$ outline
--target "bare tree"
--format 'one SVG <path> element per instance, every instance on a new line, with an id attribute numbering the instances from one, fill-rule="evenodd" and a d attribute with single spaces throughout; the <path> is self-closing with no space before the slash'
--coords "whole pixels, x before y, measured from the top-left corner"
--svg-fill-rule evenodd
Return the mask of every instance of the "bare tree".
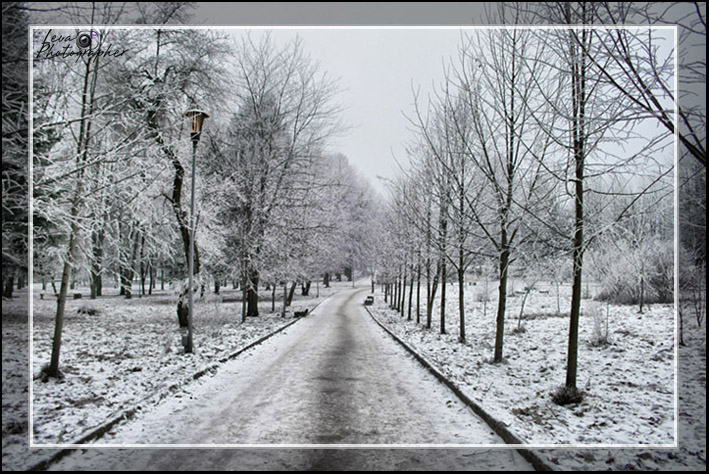
<path id="1" fill-rule="evenodd" d="M 610 63 L 599 68 L 606 79 L 612 85 L 641 111 L 655 118 L 671 134 L 675 134 L 674 103 L 678 104 L 679 126 L 677 136 L 684 150 L 706 167 L 706 102 L 696 100 L 706 86 L 706 61 L 701 56 L 706 47 L 706 5 L 699 3 L 657 3 L 653 2 L 620 4 L 601 1 L 597 19 L 605 24 L 622 25 L 635 22 L 654 26 L 651 28 L 618 28 L 610 30 L 603 45 L 605 55 L 612 59 Z M 678 25 L 679 63 L 673 61 L 674 48 L 672 30 L 661 28 L 666 25 Z M 678 68 L 681 87 L 676 92 L 673 85 L 675 68 Z"/>
<path id="2" fill-rule="evenodd" d="M 80 85 L 75 96 L 65 95 L 68 100 L 76 99 L 77 105 L 74 117 L 63 121 L 64 130 L 73 136 L 73 156 L 68 161 L 69 169 L 64 168 L 58 175 L 36 184 L 41 187 L 65 182 L 70 191 L 67 220 L 69 229 L 66 253 L 63 259 L 63 266 L 58 297 L 51 360 L 47 370 L 48 376 L 60 377 L 59 364 L 63 324 L 66 301 L 72 271 L 77 263 L 81 225 L 80 220 L 84 206 L 85 185 L 84 181 L 88 168 L 108 155 L 104 152 L 97 152 L 92 143 L 96 135 L 106 129 L 105 121 L 113 105 L 97 94 L 97 86 L 102 64 L 99 57 L 83 57 L 78 63 L 79 69 L 74 72 L 68 62 L 57 65 L 58 70 L 77 74 L 80 79 Z M 98 10 L 91 9 L 90 22 L 105 20 L 109 22 L 117 18 L 111 9 Z M 39 126 L 34 132 L 40 133 L 43 125 Z M 104 123 L 100 124 L 99 117 L 104 118 Z M 69 149 L 64 149 L 67 154 L 72 153 Z"/>
<path id="3" fill-rule="evenodd" d="M 278 229 L 287 229 L 286 220 L 290 220 L 297 207 L 302 205 L 312 183 L 311 166 L 320 155 L 325 142 L 340 126 L 337 117 L 340 108 L 334 101 L 338 86 L 307 57 L 299 39 L 279 49 L 268 35 L 259 40 L 250 35 L 245 35 L 237 47 L 238 52 L 231 67 L 235 70 L 236 112 L 232 119 L 220 159 L 221 173 L 233 183 L 234 193 L 231 202 L 231 223 L 238 228 L 238 247 L 242 252 L 241 257 L 246 306 L 244 316 L 258 316 L 258 288 L 261 272 L 267 268 L 262 264 L 267 258 L 266 238 Z"/>
<path id="4" fill-rule="evenodd" d="M 7 2 L 2 4 L 3 50 L 2 69 L 2 142 L 3 155 L 2 164 L 2 254 L 3 298 L 12 296 L 15 277 L 27 270 L 27 233 L 28 209 L 27 168 L 28 119 L 27 40 L 26 27 L 29 20 L 22 4 L 17 2 Z"/>
<path id="5" fill-rule="evenodd" d="M 487 256 L 497 256 L 499 281 L 494 362 L 503 360 L 503 343 L 509 269 L 514 259 L 515 249 L 524 244 L 528 237 L 525 222 L 529 215 L 537 212 L 541 203 L 530 199 L 540 184 L 543 167 L 543 158 L 552 143 L 530 117 L 533 102 L 541 115 L 549 108 L 532 97 L 544 63 L 540 60 L 546 53 L 542 44 L 535 43 L 533 35 L 528 31 L 516 29 L 483 32 L 468 39 L 461 49 L 459 67 L 453 80 L 464 99 L 468 128 L 458 125 L 458 134 L 464 145 L 464 153 L 480 179 L 479 191 L 466 197 L 467 208 L 482 237 L 487 240 L 492 250 Z"/>
<path id="6" fill-rule="evenodd" d="M 666 134 L 646 134 L 642 137 L 638 131 L 643 117 L 638 117 L 630 103 L 619 99 L 612 91 L 602 70 L 613 60 L 603 53 L 604 32 L 582 27 L 571 26 L 565 30 L 539 30 L 540 41 L 549 44 L 556 57 L 552 62 L 558 71 L 559 82 L 556 88 L 538 88 L 538 94 L 555 105 L 554 109 L 559 118 L 554 126 L 550 126 L 535 113 L 531 114 L 534 119 L 567 155 L 568 159 L 545 167 L 550 174 L 563 183 L 574 212 L 572 228 L 552 230 L 557 235 L 568 242 L 572 260 L 572 287 L 566 383 L 557 400 L 562 403 L 577 399 L 576 381 L 578 366 L 578 328 L 582 295 L 583 256 L 586 249 L 597 238 L 620 221 L 628 212 L 632 203 L 649 190 L 661 191 L 665 178 L 673 168 L 668 164 L 666 147 L 668 143 Z M 596 16 L 596 5 L 563 3 L 548 6 L 548 13 L 559 23 L 571 25 L 590 23 Z M 608 207 L 614 197 L 626 195 L 631 197 L 625 206 L 607 220 L 601 219 L 603 209 Z M 626 143 L 633 143 L 630 151 L 623 150 Z M 612 185 L 611 179 L 622 181 L 622 185 Z M 558 100 L 560 94 L 567 96 L 562 102 Z M 552 225 L 539 221 L 551 230 Z"/>

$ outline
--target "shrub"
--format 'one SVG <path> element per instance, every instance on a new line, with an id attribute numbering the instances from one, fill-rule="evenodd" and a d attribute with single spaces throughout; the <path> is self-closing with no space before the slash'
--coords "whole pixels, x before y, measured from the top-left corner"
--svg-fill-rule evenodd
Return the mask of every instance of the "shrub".
<path id="1" fill-rule="evenodd" d="M 637 247 L 633 247 L 624 242 L 618 242 L 615 247 L 596 250 L 592 255 L 590 260 L 594 275 L 601 284 L 601 290 L 595 299 L 616 304 L 639 304 L 641 296 L 641 281 L 644 287 L 643 299 L 645 304 L 660 303 L 672 303 L 674 294 L 674 251 L 672 242 L 655 239 L 651 239 Z"/>
<path id="2" fill-rule="evenodd" d="M 576 404 L 580 403 L 583 399 L 583 392 L 575 387 L 561 386 L 556 389 L 556 391 L 551 394 L 551 398 L 554 403 L 562 406 L 572 404 Z"/>

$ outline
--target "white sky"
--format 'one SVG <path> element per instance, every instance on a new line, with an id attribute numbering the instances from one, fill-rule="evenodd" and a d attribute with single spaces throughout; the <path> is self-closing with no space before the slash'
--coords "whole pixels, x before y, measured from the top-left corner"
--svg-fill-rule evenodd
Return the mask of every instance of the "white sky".
<path id="1" fill-rule="evenodd" d="M 216 4 L 200 3 L 195 15 L 196 23 L 218 25 L 378 25 L 365 29 L 346 29 L 334 27 L 327 29 L 309 29 L 302 27 L 272 31 L 272 38 L 282 44 L 298 34 L 302 38 L 305 50 L 331 77 L 339 79 L 342 90 L 339 100 L 347 109 L 342 119 L 351 126 L 347 135 L 333 141 L 331 151 L 346 155 L 352 165 L 362 173 L 377 190 L 384 191 L 384 183 L 377 177 L 394 178 L 396 167 L 394 157 L 402 163 L 406 162 L 404 144 L 412 135 L 406 130 L 409 123 L 402 113 L 412 114 L 413 87 L 421 87 L 422 99 L 426 98 L 433 84 L 442 84 L 444 60 L 455 54 L 460 41 L 460 31 L 456 29 L 415 29 L 415 25 L 472 25 L 484 17 L 483 4 L 474 2 L 408 3 L 260 3 Z M 406 25 L 397 29 L 385 28 L 392 25 Z"/>
<path id="2" fill-rule="evenodd" d="M 393 178 L 396 167 L 394 158 L 406 164 L 404 144 L 413 135 L 406 130 L 409 124 L 404 115 L 412 113 L 413 88 L 421 87 L 421 100 L 425 101 L 432 88 L 442 83 L 444 61 L 454 55 L 460 42 L 460 30 L 456 28 L 436 29 L 416 29 L 416 25 L 484 25 L 486 3 L 479 2 L 398 3 L 390 2 L 329 3 L 325 2 L 237 2 L 199 2 L 189 23 L 195 25 L 233 26 L 240 25 L 333 25 L 329 29 L 309 29 L 305 27 L 275 30 L 272 34 L 273 38 L 284 42 L 297 34 L 303 39 L 305 50 L 332 78 L 339 78 L 342 91 L 339 100 L 347 109 L 342 119 L 352 126 L 347 135 L 333 142 L 331 151 L 343 153 L 377 190 L 383 190 L 383 185 L 378 176 Z M 334 25 L 372 25 L 370 29 L 343 29 Z"/>
<path id="3" fill-rule="evenodd" d="M 428 97 L 444 83 L 444 66 L 455 59 L 462 35 L 470 33 L 471 27 L 465 33 L 459 28 L 425 28 L 412 26 L 403 28 L 379 27 L 352 28 L 334 27 L 323 29 L 302 28 L 294 29 L 270 29 L 271 38 L 282 48 L 297 35 L 303 40 L 304 51 L 333 79 L 337 79 L 342 90 L 337 100 L 346 107 L 343 118 L 350 127 L 346 135 L 332 140 L 329 152 L 345 154 L 353 166 L 380 192 L 385 192 L 385 183 L 381 178 L 392 179 L 397 175 L 397 162 L 405 167 L 408 162 L 405 146 L 414 137 L 408 117 L 414 118 L 414 89 L 419 89 L 419 106 L 425 115 Z M 658 133 L 656 120 L 645 125 L 650 135 Z M 667 160 L 672 160 L 671 150 L 668 150 Z M 251 35 L 266 30 L 251 30 Z M 234 35 L 239 35 L 241 30 L 232 30 Z"/>
<path id="4" fill-rule="evenodd" d="M 379 190 L 384 189 L 378 176 L 393 178 L 396 166 L 394 157 L 401 162 L 406 162 L 404 144 L 412 135 L 407 129 L 409 122 L 402 113 L 413 115 L 413 87 L 420 87 L 423 94 L 430 92 L 434 84 L 441 84 L 443 77 L 443 59 L 455 54 L 460 37 L 459 30 L 377 29 L 334 29 L 320 30 L 303 29 L 299 30 L 274 30 L 271 37 L 276 41 L 285 43 L 297 34 L 302 38 L 304 49 L 333 77 L 339 79 L 342 90 L 338 100 L 346 107 L 344 118 L 350 127 L 346 135 L 334 140 L 330 151 L 343 153 L 358 170 Z"/>
<path id="5" fill-rule="evenodd" d="M 224 26 L 246 25 L 283 26 L 272 31 L 272 38 L 283 45 L 297 34 L 302 38 L 304 49 L 332 78 L 338 79 L 342 91 L 338 101 L 347 108 L 342 119 L 351 126 L 347 135 L 334 140 L 329 151 L 343 153 L 377 190 L 384 191 L 384 184 L 379 177 L 392 178 L 397 174 L 395 159 L 406 166 L 405 143 L 411 139 L 410 124 L 404 115 L 413 116 L 413 88 L 420 88 L 420 99 L 423 110 L 429 94 L 443 82 L 443 64 L 456 55 L 461 39 L 461 29 L 445 25 L 468 26 L 484 24 L 485 4 L 480 2 L 400 3 L 316 3 L 312 2 L 278 3 L 217 3 L 198 3 L 193 24 Z M 313 29 L 306 26 L 289 28 L 293 25 L 330 25 L 325 29 Z M 371 25 L 354 29 L 348 29 L 348 25 Z M 419 25 L 442 25 L 437 27 Z"/>

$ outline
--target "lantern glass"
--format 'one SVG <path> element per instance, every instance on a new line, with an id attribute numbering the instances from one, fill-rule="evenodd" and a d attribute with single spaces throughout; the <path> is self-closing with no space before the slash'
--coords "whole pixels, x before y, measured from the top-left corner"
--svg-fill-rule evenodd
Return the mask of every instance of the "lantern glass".
<path id="1" fill-rule="evenodd" d="M 201 133 L 204 119 L 210 117 L 207 113 L 199 109 L 190 109 L 183 114 L 190 119 L 191 129 L 191 137 L 193 141 L 198 141 Z"/>

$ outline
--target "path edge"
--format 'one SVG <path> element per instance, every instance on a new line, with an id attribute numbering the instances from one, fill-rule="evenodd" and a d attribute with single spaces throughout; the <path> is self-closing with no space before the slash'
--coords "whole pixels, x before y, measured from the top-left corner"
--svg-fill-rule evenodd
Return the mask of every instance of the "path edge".
<path id="1" fill-rule="evenodd" d="M 83 444 L 99 439 L 119 423 L 132 419 L 140 409 L 140 405 L 154 398 L 159 401 L 172 393 L 209 373 L 216 372 L 221 365 L 237 357 L 248 350 L 261 344 L 267 340 L 305 318 L 304 317 L 294 319 L 288 323 L 224 357 L 220 358 L 217 362 L 192 374 L 181 381 L 172 384 L 138 400 L 133 407 L 124 410 L 109 420 L 78 439 L 68 443 L 77 447 L 67 447 L 61 448 L 51 456 L 25 469 L 29 471 L 43 471 L 69 453 L 81 448 Z M 308 313 L 312 313 L 318 306 L 331 297 L 327 297 L 315 305 Z M 33 448 L 41 448 L 39 445 Z"/>
<path id="2" fill-rule="evenodd" d="M 500 421 L 494 417 L 479 404 L 470 398 L 453 382 L 444 375 L 440 370 L 414 349 L 374 315 L 365 305 L 364 308 L 373 320 L 388 334 L 408 352 L 425 368 L 450 390 L 454 392 L 456 396 L 486 423 L 508 444 L 522 445 L 527 444 Z M 538 471 L 554 471 L 556 470 L 549 464 L 541 456 L 527 448 L 516 448 L 519 453 Z"/>

